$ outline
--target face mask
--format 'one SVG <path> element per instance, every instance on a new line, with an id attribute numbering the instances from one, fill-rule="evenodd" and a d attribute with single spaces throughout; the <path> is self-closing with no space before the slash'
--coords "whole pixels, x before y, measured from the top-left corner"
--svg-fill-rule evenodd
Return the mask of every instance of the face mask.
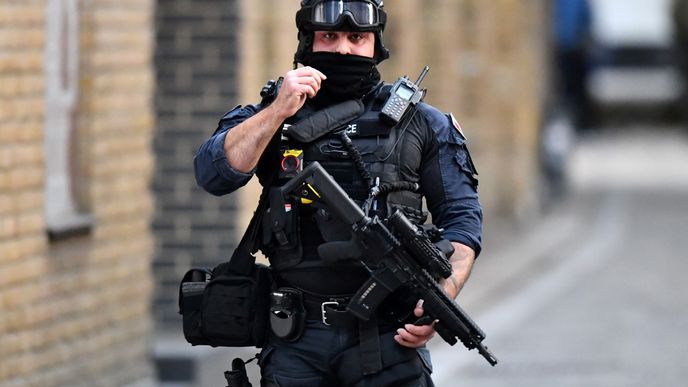
<path id="1" fill-rule="evenodd" d="M 320 71 L 326 75 L 327 79 L 322 82 L 320 90 L 312 100 L 315 104 L 323 106 L 351 99 L 359 99 L 380 82 L 380 75 L 377 69 L 375 59 L 354 55 L 346 55 L 329 52 L 316 52 L 308 54 L 304 63 Z"/>

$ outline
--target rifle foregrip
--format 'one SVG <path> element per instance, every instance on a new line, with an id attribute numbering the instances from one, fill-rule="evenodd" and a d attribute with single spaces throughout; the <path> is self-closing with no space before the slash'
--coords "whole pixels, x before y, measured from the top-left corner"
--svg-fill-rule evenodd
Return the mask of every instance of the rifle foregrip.
<path id="1" fill-rule="evenodd" d="M 434 245 L 423 231 L 409 220 L 400 210 L 396 210 L 389 218 L 389 222 L 393 229 L 398 232 L 404 245 L 411 253 L 417 263 L 422 267 L 429 271 L 432 275 L 444 278 L 448 278 L 452 273 L 452 267 L 438 247 Z"/>
<path id="2" fill-rule="evenodd" d="M 459 339 L 465 347 L 470 350 L 476 348 L 481 355 L 493 366 L 497 364 L 498 360 L 481 342 L 486 337 L 483 332 L 458 305 L 449 299 L 443 292 L 441 297 L 435 291 L 427 290 L 422 295 L 424 302 L 423 307 L 426 313 L 439 321 L 435 326 L 435 330 L 448 344 L 454 345 Z M 446 302 L 452 303 L 452 307 L 449 307 Z"/>
<path id="3" fill-rule="evenodd" d="M 441 337 L 450 344 L 456 343 L 458 337 L 468 349 L 474 349 L 473 340 L 466 340 L 472 335 L 471 328 L 467 326 L 461 318 L 454 313 L 445 304 L 433 291 L 427 291 L 420 294 L 424 301 L 423 308 L 427 314 L 439 321 L 437 325 L 447 329 L 443 336 L 442 328 L 437 330 Z"/>

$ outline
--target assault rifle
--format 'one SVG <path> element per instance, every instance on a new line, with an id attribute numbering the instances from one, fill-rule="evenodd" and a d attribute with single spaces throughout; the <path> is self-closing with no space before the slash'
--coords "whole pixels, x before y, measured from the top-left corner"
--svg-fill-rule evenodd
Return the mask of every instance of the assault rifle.
<path id="1" fill-rule="evenodd" d="M 323 202 L 351 228 L 354 242 L 362 254 L 362 262 L 372 270 L 371 277 L 354 296 L 347 307 L 350 313 L 363 320 L 369 320 L 387 296 L 402 286 L 413 289 L 424 301 L 423 308 L 429 321 L 439 320 L 434 328 L 447 343 L 453 345 L 460 341 L 470 350 L 475 348 L 493 367 L 498 361 L 482 342 L 486 335 L 476 324 L 454 301 L 449 298 L 437 282 L 437 278 L 448 278 L 452 272 L 447 258 L 431 240 L 425 229 L 417 227 L 400 211 L 396 211 L 385 224 L 376 216 L 370 219 L 361 209 L 317 162 L 313 162 L 281 188 L 283 197 L 292 196 Z"/>

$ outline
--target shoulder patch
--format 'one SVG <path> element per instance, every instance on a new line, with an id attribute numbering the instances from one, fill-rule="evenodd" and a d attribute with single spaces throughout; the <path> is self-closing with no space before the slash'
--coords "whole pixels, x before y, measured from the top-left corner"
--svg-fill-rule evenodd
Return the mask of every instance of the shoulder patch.
<path id="1" fill-rule="evenodd" d="M 468 140 L 467 139 L 463 132 L 461 127 L 460 125 L 453 114 L 454 113 L 449 113 L 449 117 L 451 121 L 453 126 L 464 141 Z"/>

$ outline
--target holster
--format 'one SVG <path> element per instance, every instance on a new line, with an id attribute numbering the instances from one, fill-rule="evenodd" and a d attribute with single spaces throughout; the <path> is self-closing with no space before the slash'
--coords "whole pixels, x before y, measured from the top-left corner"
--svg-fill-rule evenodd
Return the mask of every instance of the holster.
<path id="1" fill-rule="evenodd" d="M 271 293 L 270 310 L 269 316 L 271 330 L 275 336 L 285 341 L 290 342 L 298 340 L 303 333 L 305 327 L 306 315 L 303 300 L 303 293 L 297 289 L 285 287 L 282 287 Z"/>

